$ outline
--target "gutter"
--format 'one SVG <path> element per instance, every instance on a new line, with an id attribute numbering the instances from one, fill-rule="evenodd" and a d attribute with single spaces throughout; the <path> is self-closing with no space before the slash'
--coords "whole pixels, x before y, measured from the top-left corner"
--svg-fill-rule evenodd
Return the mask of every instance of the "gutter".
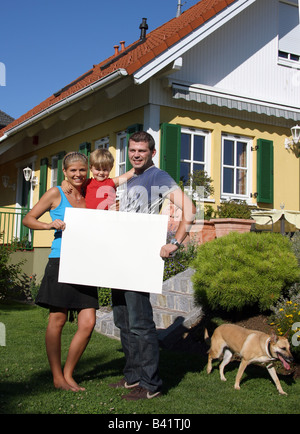
<path id="1" fill-rule="evenodd" d="M 0 143 L 10 137 L 10 136 L 19 132 L 23 129 L 37 122 L 43 118 L 65 107 L 66 106 L 75 102 L 91 93 L 96 91 L 115 81 L 121 77 L 127 76 L 128 74 L 126 70 L 122 68 L 120 68 L 94 83 L 54 104 L 16 126 L 6 131 L 2 137 L 0 137 Z"/>

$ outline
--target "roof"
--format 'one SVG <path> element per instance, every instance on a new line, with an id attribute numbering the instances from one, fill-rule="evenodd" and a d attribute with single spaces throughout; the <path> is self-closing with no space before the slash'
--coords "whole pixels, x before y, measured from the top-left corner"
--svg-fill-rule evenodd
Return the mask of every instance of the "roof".
<path id="1" fill-rule="evenodd" d="M 7 127 L 0 130 L 0 135 L 24 122 L 55 104 L 113 73 L 114 71 L 122 69 L 126 70 L 127 75 L 132 75 L 138 70 L 198 28 L 237 0 L 201 0 L 178 17 L 174 18 L 166 23 L 147 34 L 145 39 L 137 41 L 127 47 L 124 47 L 116 54 L 96 65 L 90 70 L 60 90 L 14 121 Z"/>
<path id="2" fill-rule="evenodd" d="M 0 128 L 7 126 L 9 124 L 14 121 L 14 118 L 10 116 L 4 112 L 0 110 Z"/>

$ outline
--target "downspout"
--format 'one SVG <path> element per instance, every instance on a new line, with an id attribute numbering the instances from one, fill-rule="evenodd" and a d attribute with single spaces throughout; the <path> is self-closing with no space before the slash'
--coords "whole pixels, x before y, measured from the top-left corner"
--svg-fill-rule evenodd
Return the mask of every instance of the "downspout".
<path id="1" fill-rule="evenodd" d="M 6 131 L 2 137 L 0 137 L 0 143 L 2 142 L 12 135 L 19 132 L 23 129 L 45 117 L 78 100 L 86 96 L 90 93 L 94 92 L 103 87 L 115 81 L 119 78 L 123 76 L 129 75 L 125 69 L 122 68 L 117 70 L 96 82 L 64 99 L 46 109 L 41 112 L 9 130 Z"/>

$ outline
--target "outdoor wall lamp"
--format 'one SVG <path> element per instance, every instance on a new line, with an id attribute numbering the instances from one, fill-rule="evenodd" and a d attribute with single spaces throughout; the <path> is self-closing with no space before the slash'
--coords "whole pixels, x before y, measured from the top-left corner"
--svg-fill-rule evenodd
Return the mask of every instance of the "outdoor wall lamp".
<path id="1" fill-rule="evenodd" d="M 9 176 L 5 175 L 3 175 L 2 178 L 2 183 L 5 189 L 6 188 L 13 188 L 11 189 L 15 190 L 15 184 L 9 184 L 9 180 L 10 180 Z"/>
<path id="2" fill-rule="evenodd" d="M 290 139 L 286 138 L 285 141 L 285 148 L 288 149 L 292 149 L 297 146 L 300 145 L 300 126 L 297 125 L 291 128 L 292 138 Z"/>
<path id="3" fill-rule="evenodd" d="M 23 172 L 25 180 L 31 182 L 33 187 L 37 186 L 38 184 L 38 179 L 37 177 L 33 175 L 33 172 L 31 168 L 27 166 L 27 167 L 23 169 Z"/>

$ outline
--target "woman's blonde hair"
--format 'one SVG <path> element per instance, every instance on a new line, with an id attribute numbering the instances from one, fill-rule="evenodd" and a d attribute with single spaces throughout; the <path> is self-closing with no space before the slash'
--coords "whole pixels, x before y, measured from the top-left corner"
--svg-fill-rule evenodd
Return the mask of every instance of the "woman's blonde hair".
<path id="1" fill-rule="evenodd" d="M 75 151 L 74 152 L 70 152 L 64 156 L 62 164 L 63 169 L 65 170 L 73 163 L 77 161 L 80 161 L 87 166 L 88 166 L 88 160 L 87 156 L 79 152 Z"/>

